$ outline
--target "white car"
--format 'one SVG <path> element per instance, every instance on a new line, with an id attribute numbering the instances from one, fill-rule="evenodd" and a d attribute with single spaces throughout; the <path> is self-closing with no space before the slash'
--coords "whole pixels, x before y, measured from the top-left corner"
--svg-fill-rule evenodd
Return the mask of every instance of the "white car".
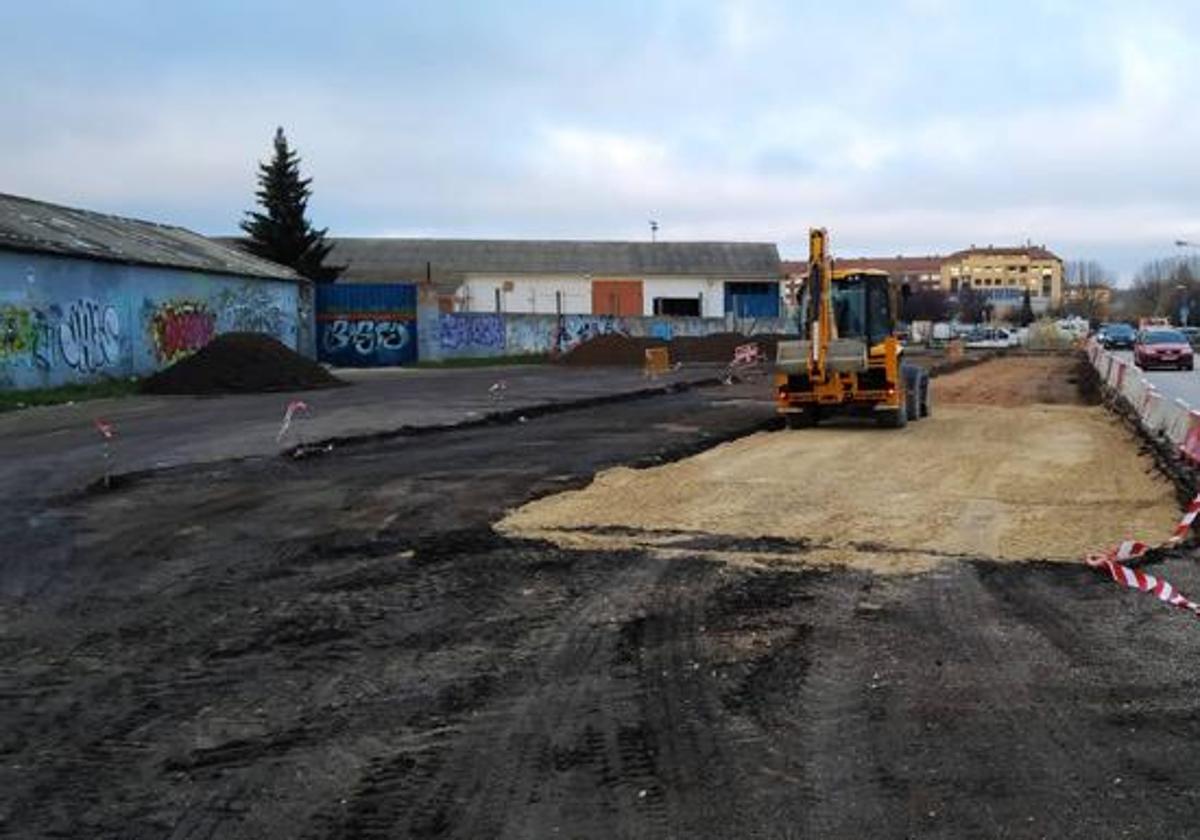
<path id="1" fill-rule="evenodd" d="M 1019 346 L 1021 342 L 1021 337 L 1018 331 L 1001 328 L 981 328 L 974 331 L 967 336 L 963 346 L 969 349 L 995 349 Z"/>

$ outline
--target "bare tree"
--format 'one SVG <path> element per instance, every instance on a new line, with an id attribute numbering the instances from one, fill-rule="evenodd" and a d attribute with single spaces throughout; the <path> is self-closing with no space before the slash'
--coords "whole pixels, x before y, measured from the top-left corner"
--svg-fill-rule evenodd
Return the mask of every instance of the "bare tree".
<path id="1" fill-rule="evenodd" d="M 1124 312 L 1130 319 L 1145 316 L 1165 316 L 1177 319 L 1186 314 L 1191 321 L 1190 313 L 1183 312 L 1184 306 L 1189 310 L 1200 303 L 1200 257 L 1155 259 L 1143 265 L 1135 277 L 1132 286 L 1123 298 Z"/>
<path id="2" fill-rule="evenodd" d="M 1105 267 L 1095 260 L 1072 260 L 1065 263 L 1064 270 L 1066 288 L 1064 290 L 1064 308 L 1068 314 L 1079 316 L 1091 322 L 1099 321 L 1107 317 L 1112 295 L 1113 280 L 1112 275 Z"/>

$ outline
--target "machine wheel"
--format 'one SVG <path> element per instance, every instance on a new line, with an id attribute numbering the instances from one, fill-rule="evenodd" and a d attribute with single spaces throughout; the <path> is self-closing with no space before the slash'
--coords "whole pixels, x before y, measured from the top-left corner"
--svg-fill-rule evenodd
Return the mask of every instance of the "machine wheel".
<path id="1" fill-rule="evenodd" d="M 901 398 L 899 406 L 896 410 L 883 411 L 878 413 L 877 418 L 879 425 L 889 428 L 904 428 L 908 422 L 908 407 L 909 401 L 907 387 Z"/>
<path id="2" fill-rule="evenodd" d="M 907 419 L 914 421 L 918 420 L 923 416 L 921 412 L 923 371 L 915 366 L 905 365 L 901 369 L 904 388 L 904 406 Z"/>
<path id="3" fill-rule="evenodd" d="M 920 385 L 919 379 L 910 386 L 906 385 L 904 398 L 905 406 L 905 413 L 908 419 L 915 422 L 922 416 L 920 412 Z"/>
<path id="4" fill-rule="evenodd" d="M 794 429 L 809 428 L 815 426 L 820 421 L 819 410 L 815 407 L 799 412 L 792 412 L 784 415 L 786 425 L 788 429 Z"/>
<path id="5" fill-rule="evenodd" d="M 922 376 L 920 404 L 919 408 L 921 417 L 929 417 L 931 413 L 930 376 L 926 373 Z"/>

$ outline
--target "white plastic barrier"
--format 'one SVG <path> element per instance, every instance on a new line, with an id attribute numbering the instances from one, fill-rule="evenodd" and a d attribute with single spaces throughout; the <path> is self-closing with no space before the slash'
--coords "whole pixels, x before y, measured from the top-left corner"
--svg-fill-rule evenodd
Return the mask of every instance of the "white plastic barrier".
<path id="1" fill-rule="evenodd" d="M 1111 387 L 1116 387 L 1115 373 L 1118 369 L 1118 361 L 1113 354 L 1107 353 L 1104 356 L 1104 365 L 1102 375 L 1106 383 Z"/>
<path id="2" fill-rule="evenodd" d="M 1170 401 L 1165 398 L 1155 389 L 1151 389 L 1148 393 L 1148 399 L 1143 402 L 1144 407 L 1138 411 L 1143 425 L 1151 433 L 1158 433 L 1164 430 L 1168 416 Z"/>
<path id="3" fill-rule="evenodd" d="M 1120 390 L 1124 379 L 1128 377 L 1127 363 L 1114 357 L 1111 361 L 1110 374 L 1108 384 L 1115 390 Z"/>
<path id="4" fill-rule="evenodd" d="M 1146 379 L 1137 374 L 1136 370 L 1126 372 L 1120 392 L 1135 408 L 1142 404 L 1146 392 L 1151 386 Z"/>
<path id="5" fill-rule="evenodd" d="M 1163 435 L 1175 445 L 1182 446 L 1188 438 L 1193 426 L 1200 424 L 1200 412 L 1193 412 L 1189 404 L 1183 400 L 1167 398 L 1152 385 L 1133 364 L 1127 362 L 1104 350 L 1093 341 L 1089 341 L 1085 349 L 1092 364 L 1108 387 L 1125 397 L 1137 413 L 1144 429 L 1150 433 Z"/>
<path id="6" fill-rule="evenodd" d="M 1189 405 L 1181 399 L 1177 398 L 1167 406 L 1167 416 L 1164 424 L 1163 431 L 1168 439 L 1177 446 L 1181 446 L 1186 438 L 1190 425 L 1190 419 L 1191 413 Z"/>

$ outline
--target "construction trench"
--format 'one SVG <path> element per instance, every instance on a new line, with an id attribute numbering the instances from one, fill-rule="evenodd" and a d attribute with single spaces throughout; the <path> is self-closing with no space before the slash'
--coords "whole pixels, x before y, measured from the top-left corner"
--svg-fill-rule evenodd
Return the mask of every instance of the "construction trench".
<path id="1" fill-rule="evenodd" d="M 516 421 L 371 441 L 311 459 L 248 459 L 154 471 L 100 490 L 59 498 L 6 565 L 0 629 L 0 837 L 240 838 L 501 837 L 850 837 L 1186 837 L 1196 809 L 1200 700 L 1194 668 L 1200 640 L 1195 618 L 1114 586 L 1079 559 L 1125 538 L 1162 539 L 1179 520 L 1178 492 L 1125 424 L 1081 393 L 1075 356 L 1011 356 L 935 378 L 933 416 L 894 432 L 851 421 L 798 431 L 779 431 L 765 384 L 704 387 Z M 1156 568 L 1183 588 L 1200 593 L 1200 576 L 1186 547 L 1155 558 Z"/>

